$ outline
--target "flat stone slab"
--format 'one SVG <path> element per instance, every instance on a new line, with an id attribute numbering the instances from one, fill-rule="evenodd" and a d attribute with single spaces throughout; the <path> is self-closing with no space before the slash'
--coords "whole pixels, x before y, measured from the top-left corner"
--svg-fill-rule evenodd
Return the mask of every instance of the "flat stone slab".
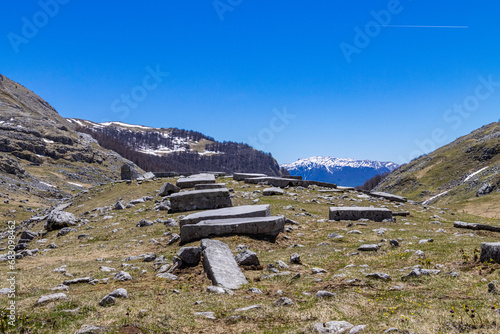
<path id="1" fill-rule="evenodd" d="M 211 184 L 215 183 L 215 175 L 213 174 L 197 174 L 186 177 L 178 179 L 176 183 L 177 186 L 182 189 L 187 188 L 192 188 L 197 184 Z"/>
<path id="2" fill-rule="evenodd" d="M 385 219 L 392 219 L 392 211 L 388 209 L 384 208 L 362 207 L 330 207 L 329 219 L 338 221 L 341 220 L 352 220 L 367 219 L 379 222 Z"/>
<path id="3" fill-rule="evenodd" d="M 391 201 L 400 202 L 407 202 L 407 198 L 400 196 L 384 192 L 371 192 L 368 194 L 374 197 L 381 198 Z"/>
<path id="4" fill-rule="evenodd" d="M 469 229 L 474 230 L 484 230 L 496 232 L 500 232 L 500 227 L 491 225 L 487 225 L 474 223 L 470 223 L 459 221 L 455 221 L 454 223 L 454 227 L 457 228 Z"/>
<path id="5" fill-rule="evenodd" d="M 210 237 L 216 237 L 238 235 L 244 235 L 260 239 L 266 239 L 274 242 L 278 234 L 284 230 L 285 220 L 284 216 L 276 216 L 272 217 L 237 218 L 201 221 L 195 224 L 188 224 L 181 227 L 181 244 Z"/>
<path id="6" fill-rule="evenodd" d="M 267 175 L 266 174 L 252 173 L 233 173 L 233 179 L 236 181 L 242 181 L 246 179 L 247 178 L 263 177 L 267 177 Z"/>
<path id="7" fill-rule="evenodd" d="M 483 243 L 481 244 L 481 248 L 480 261 L 483 262 L 489 262 L 493 261 L 497 263 L 500 263 L 500 242 L 492 242 L 490 243 Z"/>
<path id="8" fill-rule="evenodd" d="M 275 177 L 271 177 L 268 176 L 264 177 L 246 178 L 243 182 L 251 184 L 266 183 L 271 186 L 283 188 L 289 186 L 294 186 L 301 185 L 303 181 L 298 180 L 294 179 Z"/>
<path id="9" fill-rule="evenodd" d="M 195 190 L 212 189 L 222 189 L 226 188 L 226 184 L 224 183 L 216 183 L 210 184 L 212 183 L 209 183 L 205 184 L 197 184 L 194 186 Z"/>
<path id="10" fill-rule="evenodd" d="M 232 207 L 232 203 L 228 189 L 208 189 L 206 190 L 200 190 L 186 191 L 170 195 L 171 208 L 170 212 L 179 212 L 197 210 L 216 209 L 221 208 Z"/>
<path id="11" fill-rule="evenodd" d="M 263 195 L 266 196 L 280 195 L 284 195 L 285 194 L 284 190 L 280 188 L 273 187 L 271 188 L 267 188 L 263 190 Z"/>
<path id="12" fill-rule="evenodd" d="M 267 217 L 271 216 L 271 212 L 269 203 L 264 205 L 251 205 L 231 207 L 200 212 L 195 213 L 191 214 L 180 220 L 179 225 L 181 227 L 187 224 L 195 224 L 201 221 L 220 219 L 237 218 L 263 217 Z"/>
<path id="13" fill-rule="evenodd" d="M 248 282 L 241 270 L 238 266 L 229 247 L 221 241 L 205 239 L 201 241 L 201 245 L 203 258 L 203 266 L 208 278 L 211 280 L 214 285 L 229 289 L 239 289 L 243 285 L 248 284 Z"/>

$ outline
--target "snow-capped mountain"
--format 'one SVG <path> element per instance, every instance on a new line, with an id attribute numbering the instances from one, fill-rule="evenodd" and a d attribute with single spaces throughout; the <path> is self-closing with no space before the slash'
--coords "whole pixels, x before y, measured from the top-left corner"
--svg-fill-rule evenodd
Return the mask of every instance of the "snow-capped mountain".
<path id="1" fill-rule="evenodd" d="M 301 176 L 306 180 L 313 180 L 334 183 L 344 186 L 356 186 L 361 185 L 367 180 L 378 174 L 392 171 L 398 167 L 398 164 L 391 162 L 385 162 L 365 160 L 359 160 L 346 158 L 322 157 L 317 157 L 300 159 L 292 163 L 280 165 L 289 171 L 291 175 Z"/>

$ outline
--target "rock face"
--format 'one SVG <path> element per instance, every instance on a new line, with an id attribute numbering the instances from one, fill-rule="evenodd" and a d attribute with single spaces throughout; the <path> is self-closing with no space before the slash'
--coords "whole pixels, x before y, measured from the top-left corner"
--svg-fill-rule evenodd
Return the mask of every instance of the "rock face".
<path id="1" fill-rule="evenodd" d="M 188 224 L 181 227 L 181 243 L 185 243 L 209 237 L 213 237 L 237 235 L 247 235 L 255 238 L 266 239 L 274 242 L 278 234 L 284 230 L 285 220 L 283 216 L 278 216 L 276 217 L 237 218 L 202 221 L 195 224 Z"/>
<path id="2" fill-rule="evenodd" d="M 216 219 L 239 218 L 262 217 L 266 217 L 271 216 L 270 205 L 266 204 L 264 205 L 255 205 L 239 206 L 220 209 L 205 211 L 191 214 L 180 220 L 179 224 L 182 228 L 182 226 L 188 224 L 195 224 L 201 221 L 212 220 Z"/>
<path id="3" fill-rule="evenodd" d="M 379 222 L 385 219 L 392 219 L 392 211 L 388 209 L 383 208 L 361 207 L 330 207 L 329 220 L 352 220 L 367 219 Z"/>
<path id="4" fill-rule="evenodd" d="M 215 240 L 203 239 L 201 244 L 203 259 L 203 265 L 208 278 L 216 285 L 229 289 L 238 289 L 243 285 L 248 284 L 248 282 L 238 266 L 228 246 L 221 241 Z"/>
<path id="5" fill-rule="evenodd" d="M 212 174 L 197 174 L 188 177 L 182 178 L 179 179 L 176 184 L 178 187 L 182 189 L 187 188 L 192 188 L 196 186 L 194 185 L 201 184 L 214 184 L 215 182 L 215 176 Z"/>
<path id="6" fill-rule="evenodd" d="M 232 207 L 232 203 L 228 189 L 210 189 L 208 190 L 197 190 L 181 192 L 171 195 L 170 199 L 171 205 L 171 212 L 179 212 L 196 210 L 215 209 L 228 207 Z"/>
<path id="7" fill-rule="evenodd" d="M 49 216 L 47 220 L 46 226 L 45 226 L 48 231 L 58 230 L 63 228 L 66 227 L 76 226 L 76 220 L 75 216 L 71 213 L 62 211 L 53 211 Z"/>
<path id="8" fill-rule="evenodd" d="M 483 243 L 481 244 L 481 248 L 480 261 L 483 262 L 489 262 L 493 261 L 497 263 L 500 263 L 500 242 L 493 242 L 491 243 Z"/>

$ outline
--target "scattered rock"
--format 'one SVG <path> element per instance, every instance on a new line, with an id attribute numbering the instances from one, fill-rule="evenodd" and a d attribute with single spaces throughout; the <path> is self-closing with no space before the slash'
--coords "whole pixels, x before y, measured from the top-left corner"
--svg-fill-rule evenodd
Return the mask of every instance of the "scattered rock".
<path id="1" fill-rule="evenodd" d="M 284 307 L 285 306 L 291 306 L 296 304 L 289 298 L 285 297 L 281 297 L 272 303 L 274 304 L 272 305 L 276 306 L 280 306 Z"/>
<path id="2" fill-rule="evenodd" d="M 336 295 L 335 293 L 332 293 L 328 291 L 321 290 L 317 292 L 316 295 L 317 298 L 327 298 L 332 297 Z"/>
<path id="3" fill-rule="evenodd" d="M 123 271 L 119 271 L 121 272 L 116 273 L 113 279 L 116 280 L 124 281 L 128 280 L 132 280 L 132 276 L 127 272 Z"/>
<path id="4" fill-rule="evenodd" d="M 63 228 L 66 227 L 76 226 L 76 220 L 75 216 L 71 213 L 63 211 L 54 211 L 49 214 L 45 227 L 48 231 L 58 230 Z"/>
<path id="5" fill-rule="evenodd" d="M 298 253 L 294 253 L 290 255 L 290 263 L 295 264 L 301 264 L 301 259 L 299 254 Z"/>
<path id="6" fill-rule="evenodd" d="M 53 294 L 50 294 L 41 296 L 38 300 L 37 303 L 37 305 L 41 305 L 47 303 L 59 300 L 68 300 L 69 298 L 63 293 L 57 293 Z"/>
<path id="7" fill-rule="evenodd" d="M 256 253 L 249 250 L 245 250 L 239 254 L 235 257 L 236 262 L 240 265 L 251 266 L 260 266 L 260 263 L 258 257 Z"/>
<path id="8" fill-rule="evenodd" d="M 320 333 L 347 334 L 350 329 L 354 327 L 351 323 L 344 321 L 329 321 L 331 322 L 321 323 L 316 323 L 314 326 L 314 332 Z"/>

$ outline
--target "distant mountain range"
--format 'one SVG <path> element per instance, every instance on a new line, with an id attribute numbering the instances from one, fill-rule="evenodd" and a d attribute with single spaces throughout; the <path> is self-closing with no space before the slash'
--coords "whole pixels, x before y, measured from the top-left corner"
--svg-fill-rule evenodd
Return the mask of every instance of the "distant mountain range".
<path id="1" fill-rule="evenodd" d="M 270 155 L 254 149 L 246 144 L 231 142 L 219 142 L 214 139 L 199 132 L 174 128 L 156 128 L 139 125 L 134 125 L 121 122 L 113 122 L 97 123 L 86 120 L 70 118 L 66 120 L 74 125 L 77 131 L 91 135 L 102 147 L 113 150 L 122 156 L 132 161 L 144 170 L 156 172 L 170 172 L 187 173 L 205 171 L 211 171 L 231 173 L 236 172 L 248 172 L 263 173 L 273 176 L 279 176 L 284 173 L 288 175 L 287 170 L 281 170 L 276 160 Z"/>
<path id="2" fill-rule="evenodd" d="M 301 176 L 306 180 L 314 180 L 333 183 L 344 186 L 356 186 L 361 185 L 367 180 L 378 174 L 392 171 L 398 167 L 398 164 L 391 162 L 384 162 L 365 160 L 360 160 L 345 158 L 323 157 L 313 157 L 298 160 L 292 163 L 280 165 L 291 173 L 291 175 Z"/>

